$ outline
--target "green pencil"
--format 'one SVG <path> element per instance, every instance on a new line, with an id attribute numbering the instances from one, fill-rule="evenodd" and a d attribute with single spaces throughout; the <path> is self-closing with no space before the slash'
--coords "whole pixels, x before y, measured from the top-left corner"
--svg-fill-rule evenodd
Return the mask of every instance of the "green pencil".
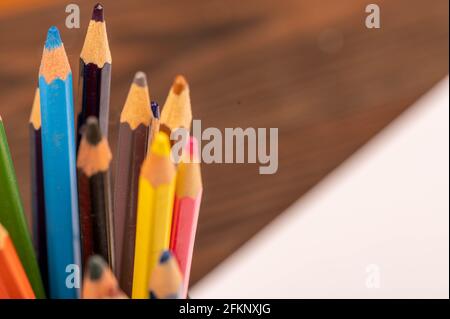
<path id="1" fill-rule="evenodd" d="M 38 265 L 26 220 L 18 188 L 14 169 L 2 120 L 0 116 L 0 222 L 6 228 L 9 233 L 32 287 L 37 298 L 45 298 L 45 294 L 40 274 Z"/>

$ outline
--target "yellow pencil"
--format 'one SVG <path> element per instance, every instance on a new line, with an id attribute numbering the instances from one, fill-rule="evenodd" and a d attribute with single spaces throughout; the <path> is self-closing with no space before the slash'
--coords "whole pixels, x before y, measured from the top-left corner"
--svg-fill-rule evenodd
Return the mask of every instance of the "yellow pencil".
<path id="1" fill-rule="evenodd" d="M 175 167 L 170 157 L 170 145 L 168 136 L 164 132 L 159 132 L 154 140 L 149 153 L 142 166 L 139 181 L 139 187 L 136 234 L 132 298 L 144 299 L 148 298 L 148 284 L 150 275 L 158 260 L 161 251 L 168 249 L 170 242 L 173 203 L 174 197 L 176 172 Z"/>

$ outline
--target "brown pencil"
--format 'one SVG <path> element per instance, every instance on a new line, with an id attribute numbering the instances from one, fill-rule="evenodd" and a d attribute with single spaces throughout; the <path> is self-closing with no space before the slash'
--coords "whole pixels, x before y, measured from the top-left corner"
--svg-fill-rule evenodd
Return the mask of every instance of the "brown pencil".
<path id="1" fill-rule="evenodd" d="M 109 109 L 111 72 L 112 60 L 108 40 L 105 20 L 104 19 L 104 7 L 100 4 L 96 4 L 93 10 L 92 17 L 90 21 L 80 57 L 80 71 L 79 90 L 81 106 L 81 111 L 78 116 L 77 147 L 81 138 L 81 130 L 90 115 L 98 118 L 102 134 L 107 137 L 108 135 Z"/>
<path id="2" fill-rule="evenodd" d="M 46 232 L 45 209 L 44 181 L 43 170 L 42 147 L 40 98 L 39 87 L 38 89 L 37 87 L 34 99 L 29 122 L 31 170 L 32 209 L 32 227 L 33 231 L 32 234 L 41 275 L 45 290 L 48 291 L 48 274 L 47 251 L 47 239 Z"/>
<path id="3" fill-rule="evenodd" d="M 94 117 L 89 117 L 84 128 L 84 133 L 80 144 L 77 161 L 79 188 L 79 201 L 82 255 L 83 266 L 89 257 L 94 254 L 102 255 L 112 266 L 114 261 L 114 251 L 113 224 L 111 207 L 109 170 L 112 157 L 107 140 L 101 134 L 97 119 Z"/>
<path id="4" fill-rule="evenodd" d="M 114 196 L 115 201 L 114 206 L 115 219 L 116 265 L 115 273 L 117 274 L 121 288 L 129 295 L 131 295 L 133 277 L 136 224 L 137 199 L 138 191 L 138 183 L 141 165 L 145 158 L 147 146 L 149 128 L 152 118 L 150 107 L 150 100 L 146 77 L 143 72 L 138 72 L 135 76 L 122 111 L 120 119 L 119 136 L 117 155 L 118 159 L 117 163 Z"/>

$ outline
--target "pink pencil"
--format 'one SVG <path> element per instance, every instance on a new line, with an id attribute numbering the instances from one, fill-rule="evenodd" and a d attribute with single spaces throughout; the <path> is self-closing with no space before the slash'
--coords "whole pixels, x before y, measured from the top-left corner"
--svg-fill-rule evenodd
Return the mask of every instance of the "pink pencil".
<path id="1" fill-rule="evenodd" d="M 185 153 L 182 160 L 179 164 L 177 170 L 177 177 L 174 206 L 170 246 L 171 251 L 173 252 L 179 264 L 181 272 L 183 276 L 183 297 L 187 296 L 190 273 L 197 223 L 203 188 L 201 178 L 200 165 L 197 159 L 198 150 L 197 147 L 197 142 L 194 137 L 191 137 L 186 147 Z"/>

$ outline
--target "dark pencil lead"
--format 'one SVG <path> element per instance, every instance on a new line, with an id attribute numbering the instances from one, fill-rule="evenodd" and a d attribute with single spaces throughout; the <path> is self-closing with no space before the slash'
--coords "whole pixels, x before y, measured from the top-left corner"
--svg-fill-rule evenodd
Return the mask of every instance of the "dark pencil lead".
<path id="1" fill-rule="evenodd" d="M 106 266 L 106 262 L 103 259 L 103 258 L 97 255 L 95 255 L 90 257 L 87 263 L 87 268 L 89 277 L 92 281 L 96 281 L 100 279 Z"/>
<path id="2" fill-rule="evenodd" d="M 48 31 L 47 36 L 45 43 L 45 48 L 50 50 L 61 46 L 62 42 L 58 28 L 55 26 L 51 26 Z"/>
<path id="3" fill-rule="evenodd" d="M 99 127 L 97 118 L 93 116 L 90 116 L 87 120 L 85 125 L 86 125 L 85 129 L 84 130 L 85 137 L 89 144 L 93 145 L 97 145 L 102 139 L 102 135 Z"/>
<path id="4" fill-rule="evenodd" d="M 163 264 L 167 262 L 172 256 L 169 250 L 165 250 L 161 255 L 159 262 L 161 264 Z"/>
<path id="5" fill-rule="evenodd" d="M 187 84 L 187 82 L 184 76 L 180 75 L 177 75 L 175 78 L 173 85 L 173 89 L 174 93 L 178 95 L 186 88 Z"/>
<path id="6" fill-rule="evenodd" d="M 149 299 L 158 299 L 155 293 L 151 290 L 149 292 Z"/>
<path id="7" fill-rule="evenodd" d="M 159 119 L 160 117 L 160 109 L 158 103 L 154 101 L 151 101 L 151 110 L 154 118 Z"/>
<path id="8" fill-rule="evenodd" d="M 137 71 L 134 77 L 133 82 L 133 83 L 141 87 L 146 87 L 147 85 L 147 77 L 144 72 L 140 71 L 138 73 Z"/>
<path id="9" fill-rule="evenodd" d="M 146 87 L 147 85 L 147 78 L 144 72 L 140 71 L 135 74 L 135 76 L 133 82 L 134 83 L 139 86 L 142 87 Z"/>
<path id="10" fill-rule="evenodd" d="M 101 3 L 97 3 L 94 7 L 92 15 L 92 20 L 96 21 L 97 22 L 103 22 L 104 20 L 104 13 L 103 6 Z"/>

